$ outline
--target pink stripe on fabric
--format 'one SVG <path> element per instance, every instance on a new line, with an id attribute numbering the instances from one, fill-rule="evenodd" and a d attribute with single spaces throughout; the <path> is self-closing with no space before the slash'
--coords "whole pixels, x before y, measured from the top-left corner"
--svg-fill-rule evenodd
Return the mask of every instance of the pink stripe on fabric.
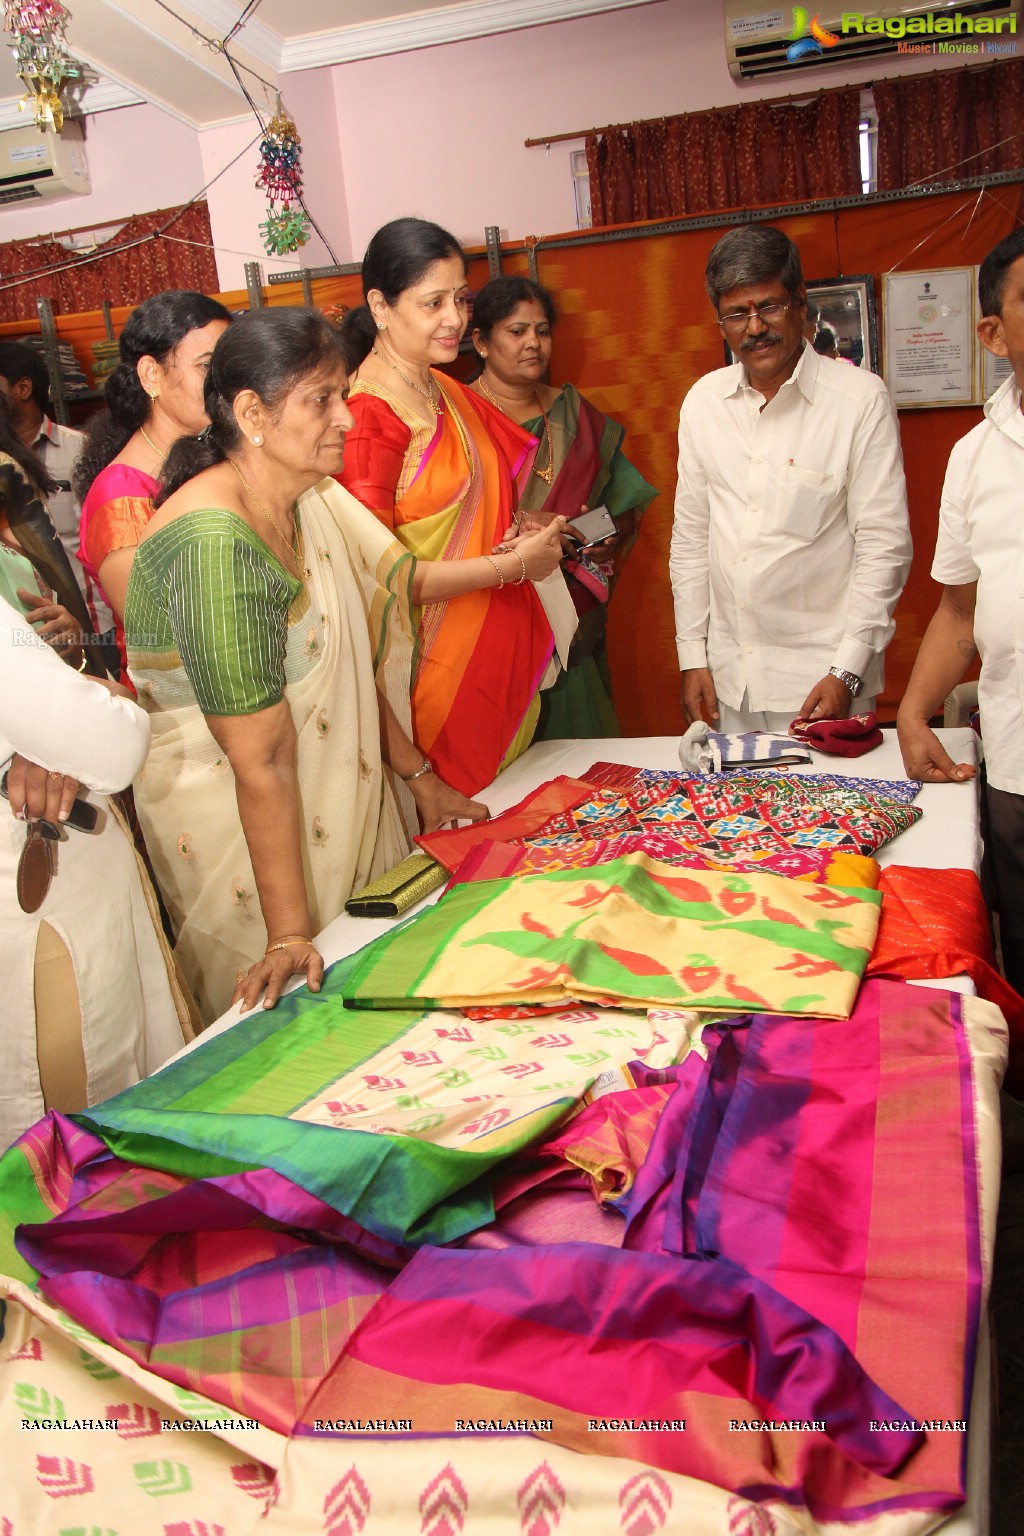
<path id="1" fill-rule="evenodd" d="M 410 488 L 417 481 L 426 468 L 441 440 L 444 420 L 444 413 L 447 408 L 443 395 L 439 398 L 441 407 L 436 418 L 435 430 L 409 483 Z"/>
<path id="2" fill-rule="evenodd" d="M 961 995 L 953 992 L 950 996 L 950 1011 L 954 1029 L 954 1037 L 960 1068 L 960 1123 L 964 1149 L 964 1193 L 967 1245 L 967 1261 L 969 1284 L 967 1343 L 963 1387 L 962 1419 L 967 1419 L 970 1411 L 981 1320 L 981 1300 L 983 1292 L 982 1237 L 978 1182 L 979 1156 L 975 1113 L 973 1073 Z M 961 1484 L 966 1488 L 968 1442 L 966 1434 L 963 1438 L 961 1457 Z"/>
<path id="3" fill-rule="evenodd" d="M 536 451 L 539 445 L 539 439 L 529 436 L 527 443 L 516 456 L 512 467 L 513 477 L 517 476 L 527 461 Z"/>
<path id="4" fill-rule="evenodd" d="M 878 997 L 862 987 L 852 1019 L 836 1027 L 833 1022 L 817 1021 L 810 1027 L 812 1056 L 809 1092 L 800 1117 L 788 1205 L 774 1274 L 763 1276 L 829 1326 L 854 1350 L 867 1256 L 872 1200 L 876 1102 L 878 1097 L 880 1019 Z M 829 1284 L 821 1285 L 822 1252 L 829 1258 Z M 841 1096 L 841 1116 L 836 1097 Z"/>

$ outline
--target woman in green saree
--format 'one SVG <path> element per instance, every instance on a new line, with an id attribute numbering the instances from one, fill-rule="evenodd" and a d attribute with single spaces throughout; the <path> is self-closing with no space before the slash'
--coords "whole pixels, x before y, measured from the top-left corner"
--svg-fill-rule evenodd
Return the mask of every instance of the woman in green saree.
<path id="1" fill-rule="evenodd" d="M 169 454 L 155 514 L 141 534 L 125 598 L 125 633 L 129 672 L 153 726 L 150 756 L 135 789 L 139 818 L 177 936 L 177 954 L 208 1020 L 234 1002 L 272 1006 L 287 980 L 297 972 L 316 990 L 324 967 L 313 937 L 339 914 L 351 893 L 394 866 L 408 850 L 408 837 L 384 766 L 406 782 L 425 826 L 487 814 L 437 778 L 375 683 L 390 675 L 391 696 L 407 721 L 412 632 L 410 601 L 415 562 L 380 523 L 329 477 L 340 470 L 351 417 L 338 335 L 320 315 L 303 309 L 267 309 L 243 315 L 218 339 L 206 377 L 205 400 L 211 425 L 201 439 L 181 438 Z"/>
<path id="2" fill-rule="evenodd" d="M 477 295 L 473 310 L 473 343 L 484 365 L 472 388 L 538 439 L 537 457 L 518 507 L 528 522 L 544 523 L 557 514 L 572 519 L 584 507 L 606 506 L 616 523 L 617 535 L 592 552 L 569 554 L 562 568 L 580 620 L 566 670 L 543 696 L 537 739 L 608 737 L 621 735 L 611 696 L 606 647 L 607 606 L 620 569 L 636 537 L 639 518 L 657 493 L 620 451 L 625 430 L 568 383 L 558 388 L 546 382 L 557 312 L 550 292 L 527 278 L 505 276 L 491 280 Z"/>

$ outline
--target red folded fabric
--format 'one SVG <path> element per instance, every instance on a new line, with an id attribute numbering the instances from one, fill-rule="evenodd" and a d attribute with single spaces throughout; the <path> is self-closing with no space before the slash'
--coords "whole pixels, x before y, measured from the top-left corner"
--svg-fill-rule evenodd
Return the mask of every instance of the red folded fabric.
<path id="1" fill-rule="evenodd" d="M 450 872 L 454 872 L 468 853 L 480 843 L 496 841 L 510 842 L 536 835 L 540 828 L 553 817 L 591 798 L 595 792 L 589 783 L 566 776 L 559 776 L 532 791 L 515 806 L 493 819 L 453 829 L 443 829 L 427 834 L 418 834 L 413 840 Z"/>
<path id="2" fill-rule="evenodd" d="M 883 870 L 877 887 L 882 895 L 879 929 L 865 976 L 897 975 L 907 979 L 939 979 L 964 974 L 971 977 L 980 996 L 999 1005 L 1009 1027 L 1011 1069 L 1020 1083 L 1024 1035 L 1024 1002 L 995 969 L 986 906 L 977 875 L 967 869 L 929 869 L 892 865 Z"/>
<path id="3" fill-rule="evenodd" d="M 814 749 L 832 755 L 855 757 L 862 755 L 882 743 L 883 737 L 874 711 L 866 714 L 845 717 L 825 718 L 814 720 L 808 717 L 799 717 L 790 724 L 788 735 L 805 742 Z"/>

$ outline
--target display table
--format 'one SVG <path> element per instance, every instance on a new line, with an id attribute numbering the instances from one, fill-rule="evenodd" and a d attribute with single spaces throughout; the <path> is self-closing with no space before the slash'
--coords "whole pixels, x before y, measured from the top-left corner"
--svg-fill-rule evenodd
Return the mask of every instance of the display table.
<path id="1" fill-rule="evenodd" d="M 508 810 L 539 784 L 559 775 L 580 776 L 595 761 L 610 761 L 643 768 L 675 770 L 679 765 L 677 736 L 536 743 L 479 796 L 494 816 Z M 877 853 L 881 866 L 894 863 L 932 868 L 964 868 L 980 872 L 982 848 L 978 810 L 979 784 L 976 778 L 964 784 L 924 785 L 915 803 L 925 812 L 920 822 Z M 990 1521 L 991 1391 L 989 1332 L 986 1317 L 977 1357 L 969 1449 L 968 1498 L 963 1510 L 940 1527 L 944 1536 L 987 1536 Z M 894 729 L 886 729 L 882 745 L 862 757 L 849 759 L 815 753 L 811 763 L 793 767 L 792 773 L 834 773 L 883 779 L 906 778 Z M 317 943 L 328 964 L 356 951 L 393 925 L 393 920 L 354 918 L 342 913 L 318 937 Z M 954 761 L 977 762 L 977 737 L 969 728 L 942 730 L 937 734 Z M 998 1134 L 989 1148 L 990 1162 L 985 1178 L 988 1216 L 986 1247 L 991 1261 L 998 1190 Z M 974 990 L 968 978 L 959 977 L 937 982 L 915 982 L 968 992 Z M 219 1032 L 239 1023 L 238 1010 L 231 1010 L 211 1027 Z M 440 893 L 433 894 L 420 905 L 436 902 Z"/>
<path id="2" fill-rule="evenodd" d="M 634 767 L 671 770 L 679 768 L 678 737 L 650 737 L 536 743 L 478 797 L 495 816 L 509 809 L 539 784 L 560 775 L 577 776 L 598 760 L 621 763 Z M 895 863 L 932 868 L 965 868 L 979 873 L 982 849 L 978 811 L 978 779 L 961 784 L 925 785 L 915 803 L 925 811 L 920 822 L 878 852 L 880 865 Z M 793 773 L 834 773 L 885 779 L 905 779 L 895 731 L 885 730 L 883 744 L 861 758 L 847 759 L 816 754 L 813 763 L 791 769 Z M 353 918 L 343 913 L 318 934 L 316 942 L 328 965 L 366 945 L 393 926 L 393 919 Z M 977 738 L 970 729 L 941 730 L 938 734 L 955 761 L 977 762 Z M 229 1010 L 209 1028 L 218 1033 L 240 1021 L 237 1007 Z M 179 1054 L 191 1051 L 211 1035 L 209 1029 Z M 413 912 L 439 899 L 439 891 L 424 900 Z M 964 978 L 942 984 L 969 987 Z"/>
<path id="3" fill-rule="evenodd" d="M 856 1530 L 858 1536 L 912 1536 L 940 1527 L 946 1536 L 988 1536 L 990 1430 L 988 1340 L 984 1326 L 976 1360 L 968 1446 L 967 1500 L 963 1509 L 936 1528 L 925 1510 L 898 1510 L 853 1525 L 836 1520 L 816 1524 L 805 1512 L 789 1516 L 774 1501 L 770 1512 L 725 1488 L 613 1454 L 524 1435 L 501 1439 L 452 1436 L 433 1428 L 397 1440 L 379 1436 L 334 1440 L 229 1424 L 209 1435 L 187 1437 L 128 1443 L 137 1498 L 193 1489 L 203 1499 L 190 1507 L 183 1496 L 173 1507 L 176 1531 L 222 1528 L 226 1536 L 248 1533 L 363 1532 L 368 1536 L 481 1529 L 503 1536 L 526 1530 L 568 1536 L 683 1530 L 705 1536 L 727 1531 L 752 1536 L 798 1536 L 798 1532 Z M 162 1415 L 211 1414 L 210 1406 L 129 1360 L 118 1350 L 62 1322 L 51 1306 L 10 1284 L 9 1368 L 0 1371 L 0 1432 L 10 1434 L 24 1410 L 27 1379 L 72 1413 L 130 1417 L 129 1442 Z M 132 1530 L 113 1491 L 126 1450 L 111 1437 L 68 1439 L 37 1438 L 30 1450 L 68 1463 L 39 1469 L 43 1492 L 34 1504 L 20 1481 L 9 1513 L 12 1529 L 43 1529 L 53 1494 L 44 1479 L 85 1480 L 73 1523 Z M 977 1186 L 969 1192 L 979 1211 L 981 1269 L 986 1281 L 991 1271 L 999 1177 L 998 1079 L 1005 1046 L 997 1010 L 974 1001 L 978 1013 L 964 1036 L 970 1056 Z M 599 760 L 670 770 L 678 765 L 676 738 L 544 743 L 533 748 L 480 797 L 498 814 L 552 776 L 579 774 Z M 925 787 L 920 798 L 924 819 L 881 852 L 880 862 L 978 870 L 980 859 L 976 784 Z M 394 925 L 342 915 L 317 938 L 328 964 L 351 953 Z M 893 732 L 881 748 L 858 760 L 818 758 L 807 770 L 884 778 L 903 777 Z M 242 1040 L 255 1023 L 232 1012 L 183 1053 L 194 1061 L 197 1090 L 204 1080 L 202 1046 L 234 1030 Z M 974 739 L 969 731 L 943 732 L 945 746 L 959 759 L 974 759 Z M 262 1107 L 255 1092 L 248 1114 L 260 1115 Z M 75 1340 L 88 1344 L 76 1362 Z M 161 1523 L 172 1510 L 160 1506 Z M 9 1514 L 0 1495 L 0 1517 Z"/>

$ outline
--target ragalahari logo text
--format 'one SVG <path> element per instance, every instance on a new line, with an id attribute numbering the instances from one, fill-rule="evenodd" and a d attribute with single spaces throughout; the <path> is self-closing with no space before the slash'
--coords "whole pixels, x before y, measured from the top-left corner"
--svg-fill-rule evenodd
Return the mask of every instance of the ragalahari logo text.
<path id="1" fill-rule="evenodd" d="M 818 13 L 811 20 L 807 10 L 800 6 L 793 6 L 793 29 L 791 35 L 792 41 L 786 51 L 787 60 L 792 63 L 814 56 L 821 57 L 825 48 L 835 47 L 841 40 L 822 25 Z"/>
<path id="2" fill-rule="evenodd" d="M 793 6 L 793 25 L 786 57 L 789 63 L 812 62 L 821 59 L 826 49 L 831 49 L 844 42 L 876 44 L 881 41 L 895 44 L 895 52 L 902 54 L 1012 55 L 1017 53 L 1017 14 L 974 16 L 960 11 L 932 10 L 918 14 L 880 15 L 863 12 L 842 12 L 838 35 L 825 27 L 816 13 L 812 20 L 803 6 Z"/>

